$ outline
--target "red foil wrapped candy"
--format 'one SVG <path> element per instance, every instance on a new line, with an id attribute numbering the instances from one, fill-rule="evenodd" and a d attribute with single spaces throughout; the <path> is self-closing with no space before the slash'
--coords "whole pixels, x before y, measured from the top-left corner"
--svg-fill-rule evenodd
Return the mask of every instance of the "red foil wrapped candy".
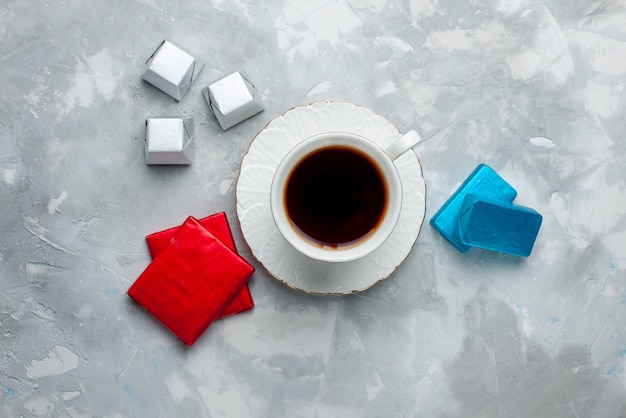
<path id="1" fill-rule="evenodd" d="M 210 216 L 197 220 L 203 227 L 234 252 L 237 252 L 225 212 L 221 212 Z M 218 319 L 234 314 L 243 312 L 251 309 L 255 306 L 247 284 L 246 283 L 219 315 Z M 177 226 L 151 234 L 145 237 L 151 257 L 155 258 L 167 244 L 181 226 Z"/>
<path id="2" fill-rule="evenodd" d="M 224 309 L 245 284 L 255 269 L 206 229 L 194 217 L 189 217 L 172 237 L 129 289 L 127 294 L 155 317 L 187 345 L 192 345 Z"/>

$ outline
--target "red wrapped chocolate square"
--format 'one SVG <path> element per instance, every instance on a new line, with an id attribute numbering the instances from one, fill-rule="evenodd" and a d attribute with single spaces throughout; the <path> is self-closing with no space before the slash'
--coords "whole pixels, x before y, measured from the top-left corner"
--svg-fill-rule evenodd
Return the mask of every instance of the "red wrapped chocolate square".
<path id="1" fill-rule="evenodd" d="M 192 345 L 225 308 L 254 272 L 254 268 L 225 245 L 190 216 L 129 289 L 127 294 L 160 321 L 187 345 Z"/>
<path id="2" fill-rule="evenodd" d="M 234 252 L 237 252 L 225 212 L 222 212 L 197 220 L 203 227 Z M 232 300 L 218 316 L 218 319 L 234 314 L 246 311 L 254 307 L 254 303 L 247 284 L 245 284 Z M 155 258 L 167 244 L 179 229 L 180 225 L 162 231 L 151 234 L 145 237 L 151 257 Z"/>

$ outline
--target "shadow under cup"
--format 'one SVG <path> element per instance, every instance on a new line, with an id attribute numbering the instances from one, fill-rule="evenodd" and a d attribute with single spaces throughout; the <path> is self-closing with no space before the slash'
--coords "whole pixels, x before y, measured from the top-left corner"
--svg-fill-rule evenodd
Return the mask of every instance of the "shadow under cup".
<path id="1" fill-rule="evenodd" d="M 291 150 L 279 164 L 273 179 L 270 197 L 272 214 L 277 227 L 285 239 L 298 251 L 312 258 L 330 262 L 351 261 L 368 255 L 382 244 L 390 235 L 399 217 L 402 200 L 402 190 L 399 175 L 392 161 L 382 148 L 370 140 L 351 133 L 332 132 L 322 134 L 306 139 Z"/>

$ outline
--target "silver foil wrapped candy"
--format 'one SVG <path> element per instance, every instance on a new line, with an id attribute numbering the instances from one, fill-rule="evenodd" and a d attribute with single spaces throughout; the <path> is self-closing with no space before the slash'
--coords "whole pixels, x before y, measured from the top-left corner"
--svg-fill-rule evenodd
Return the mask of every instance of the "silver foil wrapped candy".
<path id="1" fill-rule="evenodd" d="M 146 163 L 149 165 L 188 165 L 192 163 L 193 155 L 193 142 L 194 126 L 192 117 L 154 117 L 146 119 L 145 151 Z"/>
<path id="2" fill-rule="evenodd" d="M 203 89 L 203 94 L 209 106 L 223 130 L 226 130 L 239 123 L 264 110 L 261 100 L 254 85 L 244 73 L 240 71 L 236 71 L 212 83 Z"/>
<path id="3" fill-rule="evenodd" d="M 146 68 L 142 76 L 145 81 L 151 84 L 178 101 L 182 99 L 188 91 L 191 85 L 203 68 L 203 64 L 198 61 L 192 56 L 178 47 L 167 41 L 163 41 L 146 62 Z"/>

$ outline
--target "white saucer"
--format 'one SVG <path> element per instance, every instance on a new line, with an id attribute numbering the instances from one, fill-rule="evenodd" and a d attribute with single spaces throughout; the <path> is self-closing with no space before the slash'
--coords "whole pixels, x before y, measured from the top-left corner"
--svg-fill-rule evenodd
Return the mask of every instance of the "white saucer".
<path id="1" fill-rule="evenodd" d="M 344 102 L 324 101 L 291 109 L 270 122 L 254 139 L 242 161 L 236 188 L 237 212 L 243 234 L 254 255 L 273 277 L 290 287 L 313 294 L 347 294 L 368 289 L 391 275 L 409 254 L 419 234 L 425 215 L 425 197 L 426 189 L 420 162 L 415 152 L 409 151 L 395 161 L 403 186 L 403 203 L 400 218 L 390 238 L 380 247 L 369 255 L 359 260 L 341 263 L 329 263 L 312 259 L 301 254 L 291 247 L 279 232 L 272 218 L 269 196 L 273 174 L 281 160 L 292 147 L 306 138 L 328 131 L 340 131 L 353 133 L 375 139 L 384 149 L 400 136 L 400 132 L 389 120 L 367 108 Z"/>

